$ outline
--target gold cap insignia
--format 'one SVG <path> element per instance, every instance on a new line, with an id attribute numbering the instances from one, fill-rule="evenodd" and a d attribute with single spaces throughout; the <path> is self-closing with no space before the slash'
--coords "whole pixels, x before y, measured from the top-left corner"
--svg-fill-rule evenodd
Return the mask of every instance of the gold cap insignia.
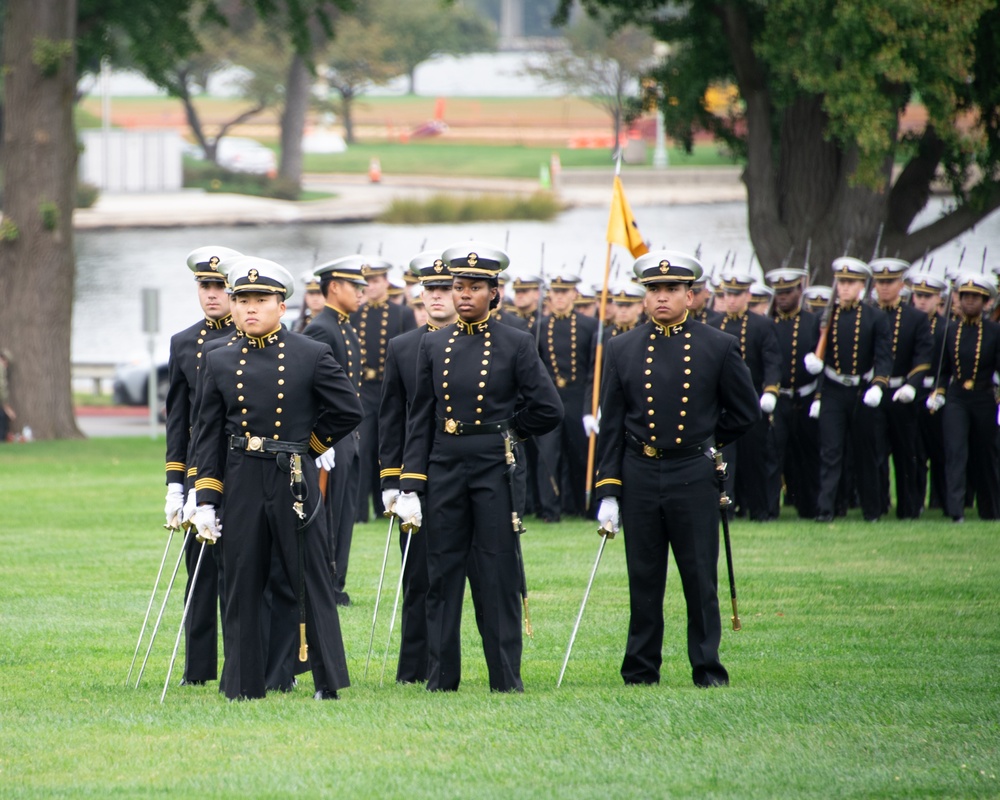
<path id="1" fill-rule="evenodd" d="M 361 275 L 367 278 L 371 273 L 373 271 L 369 265 L 363 265 L 361 268 Z"/>
<path id="2" fill-rule="evenodd" d="M 469 267 L 475 267 L 478 261 L 478 255 L 474 252 L 468 254 L 467 258 L 467 262 Z"/>
<path id="3" fill-rule="evenodd" d="M 251 269 L 248 273 L 248 278 L 249 282 L 254 283 L 258 280 L 259 272 L 255 269 Z"/>
<path id="4" fill-rule="evenodd" d="M 217 267 L 220 261 L 219 256 L 212 256 L 209 260 L 208 264 L 211 270 L 217 271 Z"/>
<path id="5" fill-rule="evenodd" d="M 435 272 L 439 274 L 443 271 L 444 265 L 443 261 L 440 259 L 436 259 L 433 264 L 433 268 Z"/>
<path id="6" fill-rule="evenodd" d="M 662 274 L 668 273 L 671 265 L 669 260 L 664 259 L 659 262 L 659 269 Z"/>

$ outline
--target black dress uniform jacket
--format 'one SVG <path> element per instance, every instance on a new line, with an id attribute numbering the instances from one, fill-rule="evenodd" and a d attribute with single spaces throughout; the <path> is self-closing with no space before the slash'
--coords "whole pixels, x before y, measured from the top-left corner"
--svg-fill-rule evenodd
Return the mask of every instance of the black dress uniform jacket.
<path id="1" fill-rule="evenodd" d="M 688 654 L 694 683 L 705 686 L 726 683 L 729 677 L 718 656 L 721 633 L 718 599 L 717 565 L 719 552 L 719 489 L 708 447 L 732 443 L 760 418 L 759 400 L 735 338 L 707 326 L 687 319 L 668 328 L 651 321 L 608 342 L 601 393 L 602 422 L 598 442 L 597 497 L 620 497 L 630 592 L 630 617 L 628 639 L 621 672 L 626 684 L 659 682 L 664 628 L 663 608 L 668 548 L 672 550 L 682 583 L 687 607 Z"/>
<path id="2" fill-rule="evenodd" d="M 204 347 L 210 343 L 232 335 L 236 328 L 230 314 L 217 321 L 206 318 L 171 337 L 168 366 L 168 388 L 166 400 L 166 483 L 193 484 L 195 471 L 192 449 L 192 430 L 195 420 L 198 374 Z M 219 593 L 218 570 L 208 563 L 199 573 L 185 626 L 185 667 L 183 679 L 188 682 L 216 680 L 218 672 L 218 601 Z M 186 599 L 190 593 L 190 584 L 200 547 L 191 536 L 185 554 L 189 578 L 185 593 Z"/>
<path id="3" fill-rule="evenodd" d="M 378 426 L 378 415 L 388 342 L 394 337 L 415 328 L 416 324 L 412 309 L 386 301 L 376 303 L 368 302 L 350 316 L 360 345 L 361 399 L 365 417 L 359 429 L 359 464 L 360 478 L 356 519 L 365 523 L 368 519 L 368 504 L 371 497 L 376 518 L 384 511 L 381 501 L 378 454 L 379 439 Z"/>
<path id="4" fill-rule="evenodd" d="M 416 360 L 416 377 L 399 489 L 426 493 L 427 526 L 429 690 L 457 690 L 461 675 L 460 627 L 467 568 L 476 573 L 473 591 L 481 594 L 479 622 L 492 690 L 521 691 L 520 577 L 516 536 L 512 526 L 513 499 L 507 482 L 503 433 L 511 429 L 520 439 L 550 431 L 561 421 L 563 410 L 559 397 L 538 356 L 532 335 L 488 319 L 478 323 L 461 322 L 422 337 Z"/>
<path id="5" fill-rule="evenodd" d="M 264 337 L 246 336 L 208 353 L 203 368 L 199 427 L 195 444 L 198 502 L 219 506 L 225 492 L 225 528 L 221 542 L 226 580 L 226 600 L 224 685 L 227 697 L 261 697 L 265 690 L 265 659 L 260 618 L 262 593 L 271 565 L 272 542 L 276 548 L 289 581 L 298 584 L 298 517 L 294 514 L 287 454 L 239 449 L 222 450 L 221 443 L 259 438 L 292 443 L 303 450 L 302 469 L 307 492 L 306 513 L 319 501 L 318 477 L 313 457 L 329 448 L 358 424 L 362 415 L 356 392 L 326 346 L 281 328 Z M 323 513 L 304 531 L 307 631 L 316 690 L 334 690 L 348 685 L 346 661 L 334 599 Z"/>

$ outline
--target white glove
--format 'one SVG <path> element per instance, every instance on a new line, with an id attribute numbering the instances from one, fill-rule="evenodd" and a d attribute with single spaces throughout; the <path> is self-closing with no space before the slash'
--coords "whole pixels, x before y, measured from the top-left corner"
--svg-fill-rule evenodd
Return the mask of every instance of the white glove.
<path id="1" fill-rule="evenodd" d="M 192 521 L 195 528 L 197 541 L 207 544 L 214 545 L 221 535 L 221 526 L 216 516 L 216 511 L 214 505 L 201 505 L 196 508 Z"/>
<path id="2" fill-rule="evenodd" d="M 169 483 L 167 490 L 164 511 L 166 519 L 166 526 L 169 528 L 179 528 L 182 521 L 182 513 L 184 502 L 184 492 L 183 485 L 179 483 Z"/>
<path id="3" fill-rule="evenodd" d="M 197 508 L 196 490 L 192 487 L 188 492 L 186 501 L 184 504 L 181 521 L 182 525 L 185 524 L 191 523 L 195 512 Z"/>
<path id="4" fill-rule="evenodd" d="M 583 415 L 583 425 L 585 432 L 588 437 L 592 434 L 597 435 L 600 431 L 599 423 L 595 416 L 590 414 Z"/>
<path id="5" fill-rule="evenodd" d="M 610 527 L 613 532 L 618 532 L 619 528 L 619 507 L 617 497 L 610 496 L 602 499 L 597 514 L 597 518 L 602 527 L 606 528 Z"/>
<path id="6" fill-rule="evenodd" d="M 912 402 L 916 396 L 916 391 L 912 385 L 908 384 L 904 384 L 903 386 L 896 390 L 892 398 L 893 402 L 897 402 L 907 404 Z"/>
<path id="7" fill-rule="evenodd" d="M 863 397 L 863 403 L 867 406 L 873 408 L 878 407 L 880 404 L 883 396 L 882 389 L 878 386 L 871 386 L 865 393 Z"/>
<path id="8" fill-rule="evenodd" d="M 774 394 L 770 393 L 764 393 L 760 398 L 760 405 L 761 411 L 765 414 L 770 414 L 774 412 L 776 405 L 776 398 Z"/>
<path id="9" fill-rule="evenodd" d="M 816 356 L 815 353 L 809 353 L 804 356 L 804 364 L 807 371 L 812 375 L 818 375 L 823 371 L 824 365 L 824 361 Z"/>
<path id="10" fill-rule="evenodd" d="M 809 418 L 814 419 L 819 419 L 820 415 L 821 401 L 817 399 L 811 403 L 808 414 Z"/>
<path id="11" fill-rule="evenodd" d="M 945 404 L 945 398 L 944 394 L 938 393 L 934 393 L 929 396 L 926 401 L 926 407 L 932 412 L 939 411 Z"/>
<path id="12" fill-rule="evenodd" d="M 393 505 L 396 501 L 400 494 L 399 489 L 384 489 L 381 494 L 382 502 L 387 514 L 394 513 Z"/>
<path id="13" fill-rule="evenodd" d="M 928 376 L 923 378 L 923 388 L 930 389 L 934 387 L 935 381 L 935 377 Z"/>
<path id="14" fill-rule="evenodd" d="M 404 525 L 408 526 L 409 530 L 414 532 L 419 528 L 422 523 L 422 515 L 419 497 L 415 492 L 403 492 L 396 498 L 395 511 L 401 522 L 401 527 Z"/>
<path id="15" fill-rule="evenodd" d="M 325 469 L 329 472 L 334 470 L 335 464 L 335 452 L 333 448 L 330 448 L 315 459 L 316 466 L 321 469 Z"/>

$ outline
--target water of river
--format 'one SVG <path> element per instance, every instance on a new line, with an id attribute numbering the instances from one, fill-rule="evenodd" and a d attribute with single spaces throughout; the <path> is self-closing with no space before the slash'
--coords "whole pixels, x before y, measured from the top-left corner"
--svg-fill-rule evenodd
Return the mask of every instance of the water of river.
<path id="1" fill-rule="evenodd" d="M 420 249 L 444 247 L 469 238 L 505 246 L 511 258 L 511 274 L 538 271 L 543 257 L 546 274 L 568 269 L 576 274 L 583 259 L 583 280 L 600 284 L 606 255 L 607 208 L 582 208 L 565 212 L 552 222 L 487 222 L 439 225 L 338 224 L 334 225 L 275 225 L 262 227 L 149 229 L 106 232 L 81 232 L 76 235 L 77 265 L 73 325 L 72 356 L 73 362 L 148 362 L 148 337 L 142 333 L 141 289 L 150 287 L 160 290 L 160 331 L 153 341 L 157 358 L 165 359 L 171 335 L 198 320 L 200 313 L 192 275 L 184 264 L 188 252 L 207 243 L 221 245 L 277 261 L 297 275 L 309 269 L 317 256 L 320 262 L 359 251 L 373 253 L 402 266 Z M 737 265 L 750 266 L 751 248 L 746 229 L 746 207 L 743 202 L 681 206 L 653 206 L 634 209 L 642 232 L 652 246 L 691 252 L 701 245 L 703 264 L 721 264 L 727 251 L 735 251 Z M 994 215 L 935 254 L 934 272 L 956 262 L 963 247 L 967 247 L 967 259 L 978 267 L 984 247 L 1000 259 L 1000 213 Z M 632 259 L 624 249 L 614 246 L 619 280 L 629 279 Z M 943 205 L 936 200 L 915 223 L 919 227 L 938 216 Z"/>

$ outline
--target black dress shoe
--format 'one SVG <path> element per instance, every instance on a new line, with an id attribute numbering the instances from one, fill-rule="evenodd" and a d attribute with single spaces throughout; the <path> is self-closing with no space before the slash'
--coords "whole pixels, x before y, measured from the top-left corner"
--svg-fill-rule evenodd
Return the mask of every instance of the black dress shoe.
<path id="1" fill-rule="evenodd" d="M 182 679 L 179 685 L 182 686 L 202 686 L 206 684 L 206 680 L 193 680 L 184 678 L 186 679 Z"/>
<path id="2" fill-rule="evenodd" d="M 952 517 L 952 521 L 957 524 L 960 524 L 965 522 L 965 520 L 964 516 L 960 515 L 958 516 L 954 516 Z"/>
<path id="3" fill-rule="evenodd" d="M 337 691 L 335 690 L 324 689 L 317 691 L 314 695 L 314 700 L 338 700 L 339 698 Z"/>
<path id="4" fill-rule="evenodd" d="M 821 523 L 828 523 L 833 521 L 833 515 L 826 513 L 822 513 L 824 514 L 819 514 L 815 517 L 815 521 Z"/>

